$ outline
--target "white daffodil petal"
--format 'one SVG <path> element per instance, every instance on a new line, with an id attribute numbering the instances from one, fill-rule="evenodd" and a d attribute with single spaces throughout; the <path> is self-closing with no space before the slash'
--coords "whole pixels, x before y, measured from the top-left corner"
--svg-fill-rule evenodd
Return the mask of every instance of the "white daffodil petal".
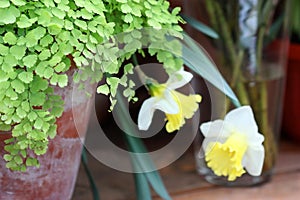
<path id="1" fill-rule="evenodd" d="M 151 124 L 153 116 L 155 109 L 153 107 L 157 100 L 155 100 L 157 99 L 152 97 L 144 101 L 139 112 L 138 119 L 138 128 L 141 130 L 148 130 L 148 129 Z"/>
<path id="2" fill-rule="evenodd" d="M 253 136 L 252 134 L 258 132 L 258 127 L 255 121 L 255 119 L 253 113 L 253 112 L 250 106 L 243 106 L 229 112 L 226 116 L 224 120 L 225 121 L 235 127 L 235 131 L 237 131 L 247 135 L 249 138 Z"/>
<path id="3" fill-rule="evenodd" d="M 253 145 L 262 144 L 262 143 L 264 140 L 264 136 L 261 134 L 257 132 L 258 133 L 253 133 L 251 137 L 248 138 L 249 141 L 248 141 L 250 145 Z"/>
<path id="4" fill-rule="evenodd" d="M 179 71 L 171 75 L 166 83 L 167 87 L 170 89 L 176 89 L 181 87 L 185 85 L 189 82 L 190 82 L 193 77 L 193 75 L 189 72 L 182 70 Z"/>
<path id="5" fill-rule="evenodd" d="M 162 111 L 167 114 L 177 114 L 179 112 L 179 108 L 175 101 L 170 101 L 166 99 L 161 99 L 155 103 L 153 107 L 155 109 L 161 110 Z"/>
<path id="6" fill-rule="evenodd" d="M 247 150 L 244 157 L 243 162 L 242 162 L 244 167 L 245 167 L 249 174 L 253 176 L 259 176 L 261 173 L 264 161 L 265 154 L 263 145 L 258 145 L 256 146 L 250 146 Z"/>
<path id="7" fill-rule="evenodd" d="M 179 107 L 175 100 L 173 99 L 176 97 L 173 97 L 172 92 L 171 90 L 166 89 L 166 91 L 164 93 L 164 97 L 162 98 L 157 97 L 156 99 L 157 99 L 154 105 L 152 106 L 156 109 L 158 109 L 168 114 L 177 114 L 179 111 Z"/>
<path id="8" fill-rule="evenodd" d="M 203 134 L 206 138 L 211 138 L 209 137 L 216 138 L 227 138 L 230 134 L 230 133 L 227 129 L 223 120 L 216 120 L 212 122 L 208 122 L 201 124 L 200 129 Z"/>

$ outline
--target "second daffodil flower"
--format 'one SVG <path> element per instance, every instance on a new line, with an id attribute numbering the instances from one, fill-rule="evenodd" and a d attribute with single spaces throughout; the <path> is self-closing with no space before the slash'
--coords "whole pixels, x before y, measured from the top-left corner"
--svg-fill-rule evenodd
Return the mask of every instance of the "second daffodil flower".
<path id="1" fill-rule="evenodd" d="M 227 176 L 229 181 L 233 181 L 238 177 L 242 176 L 247 171 L 250 175 L 259 176 L 261 173 L 264 161 L 264 148 L 262 144 L 264 140 L 264 136 L 259 133 L 252 110 L 250 106 L 244 106 L 233 110 L 226 115 L 224 120 L 218 120 L 211 122 L 203 123 L 200 128 L 205 138 L 203 142 L 203 147 L 205 154 L 205 158 L 208 167 L 212 169 L 217 176 Z"/>
<path id="2" fill-rule="evenodd" d="M 140 130 L 148 130 L 149 127 L 152 121 L 153 115 L 156 109 L 160 110 L 164 112 L 166 116 L 166 128 L 167 132 L 172 132 L 180 129 L 184 124 L 186 119 L 192 118 L 192 117 L 198 108 L 198 104 L 201 100 L 201 96 L 197 94 L 188 96 L 174 90 L 187 84 L 191 80 L 193 76 L 191 73 L 187 72 L 182 69 L 176 72 L 170 76 L 166 83 L 162 84 L 152 81 L 150 83 L 146 83 L 146 87 L 147 87 L 151 96 L 150 98 L 145 100 L 143 103 L 138 116 L 138 126 Z"/>

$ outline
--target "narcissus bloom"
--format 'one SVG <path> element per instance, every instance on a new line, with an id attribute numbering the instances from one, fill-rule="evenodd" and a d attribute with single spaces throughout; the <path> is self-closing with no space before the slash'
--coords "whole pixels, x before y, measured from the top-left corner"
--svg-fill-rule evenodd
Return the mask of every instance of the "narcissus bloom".
<path id="1" fill-rule="evenodd" d="M 147 87 L 151 96 L 150 98 L 145 100 L 143 103 L 138 116 L 138 126 L 140 130 L 147 130 L 152 122 L 153 115 L 156 109 L 163 111 L 165 113 L 167 122 L 166 129 L 169 133 L 180 129 L 184 124 L 186 119 L 192 118 L 192 117 L 198 108 L 198 104 L 201 100 L 201 96 L 197 94 L 189 95 L 188 96 L 174 90 L 187 84 L 194 76 L 190 73 L 183 70 L 178 71 L 170 76 L 166 83 L 162 84 L 152 82 L 147 84 Z"/>
<path id="2" fill-rule="evenodd" d="M 259 133 L 252 110 L 250 106 L 243 106 L 231 111 L 226 115 L 224 120 L 218 120 L 211 122 L 203 123 L 200 128 L 205 138 L 202 145 L 205 153 L 205 158 L 208 167 L 210 167 L 217 176 L 228 176 L 228 181 L 233 181 L 238 177 L 242 176 L 247 171 L 250 175 L 257 176 L 261 175 L 264 159 L 264 148 L 262 144 L 264 140 L 264 136 Z"/>

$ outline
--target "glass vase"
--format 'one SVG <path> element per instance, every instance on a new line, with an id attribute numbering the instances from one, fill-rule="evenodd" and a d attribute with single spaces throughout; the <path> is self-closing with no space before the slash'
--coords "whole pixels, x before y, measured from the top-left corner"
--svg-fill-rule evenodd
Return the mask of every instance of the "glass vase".
<path id="1" fill-rule="evenodd" d="M 250 105 L 253 110 L 255 118 L 259 128 L 259 132 L 263 134 L 265 138 L 264 144 L 265 152 L 265 157 L 262 174 L 259 176 L 251 176 L 246 173 L 242 176 L 234 181 L 227 181 L 227 177 L 217 176 L 206 165 L 204 152 L 201 148 L 201 144 L 203 139 L 200 132 L 198 138 L 195 142 L 195 154 L 198 172 L 209 182 L 220 185 L 233 186 L 247 186 L 259 184 L 268 181 L 271 177 L 276 160 L 280 130 L 284 89 L 286 70 L 287 51 L 289 43 L 287 27 L 287 17 L 288 1 L 256 0 L 252 1 L 236 0 L 186 0 L 184 3 L 184 11 L 186 16 L 191 17 L 207 25 L 211 28 L 218 34 L 218 38 L 211 38 L 196 30 L 191 21 L 186 27 L 186 31 L 207 50 L 210 55 L 224 77 L 237 96 L 242 105 Z M 221 119 L 234 107 L 229 99 L 223 98 L 211 98 L 211 104 L 213 116 L 206 117 L 210 120 Z M 220 93 L 212 88 L 209 92 Z M 209 96 L 219 96 L 214 93 Z"/>
<path id="2" fill-rule="evenodd" d="M 35 199 L 40 200 L 71 200 L 76 180 L 79 167 L 83 143 L 88 123 L 92 102 L 92 98 L 86 97 L 86 92 L 94 93 L 95 89 L 95 85 L 85 84 L 85 90 L 80 90 L 72 81 L 72 73 L 70 73 L 69 81 L 69 85 L 63 89 L 59 88 L 55 88 L 55 93 L 61 96 L 65 102 L 64 111 L 61 117 L 56 122 L 58 126 L 57 130 L 57 134 L 55 138 L 49 141 L 49 145 L 46 154 L 38 157 L 40 163 L 40 167 L 27 167 L 27 172 L 13 171 L 6 168 L 3 156 L 6 153 L 4 149 L 4 140 L 11 137 L 11 132 L 0 132 L 0 199 L 11 200 L 31 200 Z M 79 118 L 80 116 L 80 120 L 75 120 Z"/>

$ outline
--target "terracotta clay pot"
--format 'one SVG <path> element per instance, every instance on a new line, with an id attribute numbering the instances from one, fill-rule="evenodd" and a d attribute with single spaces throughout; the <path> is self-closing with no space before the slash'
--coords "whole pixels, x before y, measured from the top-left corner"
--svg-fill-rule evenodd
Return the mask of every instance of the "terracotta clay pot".
<path id="1" fill-rule="evenodd" d="M 74 86 L 72 83 L 64 89 L 55 89 L 56 93 L 62 96 L 65 102 L 65 110 L 62 116 L 57 121 L 58 128 L 57 130 L 58 134 L 54 139 L 49 141 L 49 147 L 47 153 L 39 157 L 40 167 L 28 167 L 27 172 L 19 172 L 8 170 L 5 166 L 5 162 L 2 157 L 5 153 L 4 146 L 4 140 L 11 137 L 11 132 L 0 132 L 0 199 L 7 200 L 69 200 L 71 199 L 79 167 L 83 143 L 89 119 L 92 99 L 85 96 L 85 91 L 76 90 L 76 98 L 74 98 L 73 88 Z M 84 89 L 93 91 L 95 86 L 88 86 Z"/>
<path id="2" fill-rule="evenodd" d="M 287 71 L 286 89 L 285 96 L 284 106 L 283 119 L 282 130 L 287 136 L 295 141 L 300 142 L 300 118 L 299 114 L 300 108 L 300 44 L 291 44 L 289 51 L 289 57 Z"/>

